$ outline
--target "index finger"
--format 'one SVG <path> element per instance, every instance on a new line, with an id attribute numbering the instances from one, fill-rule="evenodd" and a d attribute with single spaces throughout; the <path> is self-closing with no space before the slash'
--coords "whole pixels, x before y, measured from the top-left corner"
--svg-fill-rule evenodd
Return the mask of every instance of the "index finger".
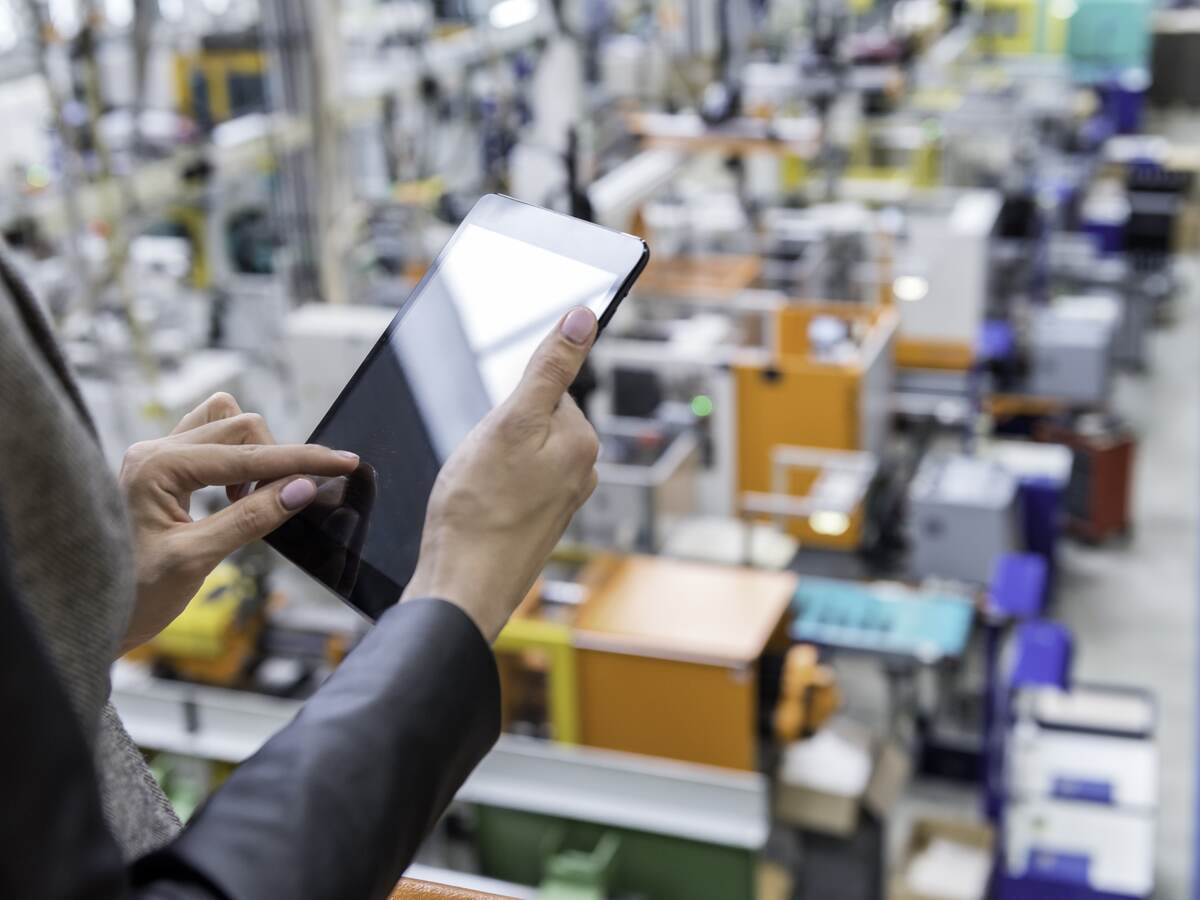
<path id="1" fill-rule="evenodd" d="M 594 340 L 598 322 L 592 311 L 584 307 L 577 307 L 564 316 L 552 333 L 545 338 L 534 353 L 512 398 L 518 405 L 532 408 L 547 415 L 553 411 L 578 374 Z"/>
<path id="2" fill-rule="evenodd" d="M 350 474 L 360 464 L 357 455 L 312 444 L 288 445 L 241 445 L 207 444 L 203 445 L 179 445 L 163 453 L 160 465 L 168 477 L 181 489 L 192 490 L 211 485 L 230 485 L 277 479 L 295 475 L 330 476 Z"/>
<path id="3" fill-rule="evenodd" d="M 231 394 L 222 391 L 212 395 L 191 411 L 185 415 L 169 434 L 173 436 L 189 431 L 209 423 L 240 415 L 242 411 L 236 400 Z"/>

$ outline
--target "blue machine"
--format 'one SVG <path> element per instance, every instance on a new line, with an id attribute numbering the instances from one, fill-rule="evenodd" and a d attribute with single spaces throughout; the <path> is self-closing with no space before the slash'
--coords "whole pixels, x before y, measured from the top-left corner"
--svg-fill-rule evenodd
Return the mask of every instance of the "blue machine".
<path id="1" fill-rule="evenodd" d="M 967 644 L 975 609 L 972 599 L 966 595 L 926 592 L 892 583 L 866 583 L 805 577 L 801 579 L 792 603 L 794 618 L 791 630 L 793 640 L 830 647 L 912 658 L 925 663 L 961 656 Z"/>
<path id="2" fill-rule="evenodd" d="M 1006 554 L 997 561 L 986 602 L 985 683 L 982 736 L 983 754 L 982 765 L 984 813 L 993 823 L 999 819 L 1004 801 L 1003 778 L 1004 748 L 1013 681 L 1000 678 L 1001 642 L 1006 631 L 1013 626 L 1024 628 L 1027 622 L 1032 627 L 1019 633 L 1017 655 L 1019 665 L 1023 664 L 1026 673 L 1022 678 L 1031 678 L 1030 668 L 1040 669 L 1049 682 L 1058 686 L 1065 685 L 1070 651 L 1055 653 L 1056 648 L 1061 650 L 1057 629 L 1054 638 L 1039 637 L 1042 623 L 1036 621 L 1045 608 L 1049 579 L 1049 565 L 1044 557 L 1034 554 Z M 1050 648 L 1052 658 L 1034 666 L 1042 646 Z"/>
<path id="3" fill-rule="evenodd" d="M 1066 518 L 1065 500 L 1073 466 L 1073 452 L 1061 445 L 1013 440 L 996 440 L 987 445 L 983 452 L 1009 470 L 1018 480 L 1021 528 L 1026 550 L 1045 558 L 1051 578 L 1046 591 L 1052 589 L 1052 579 L 1057 557 L 1057 549 Z"/>
<path id="4" fill-rule="evenodd" d="M 989 591 L 988 610 L 990 616 L 1018 621 L 1033 620 L 1041 614 L 1046 604 L 1049 581 L 1049 565 L 1044 555 L 1032 554 L 1006 554 L 997 561 Z"/>

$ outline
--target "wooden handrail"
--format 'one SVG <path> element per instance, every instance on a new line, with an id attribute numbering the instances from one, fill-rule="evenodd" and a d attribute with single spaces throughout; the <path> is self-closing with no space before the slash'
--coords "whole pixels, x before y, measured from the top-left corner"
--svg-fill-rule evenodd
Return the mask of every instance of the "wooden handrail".
<path id="1" fill-rule="evenodd" d="M 397 887 L 391 896 L 390 900 L 506 900 L 499 895 L 482 893 L 465 889 L 411 879 L 404 879 Z"/>

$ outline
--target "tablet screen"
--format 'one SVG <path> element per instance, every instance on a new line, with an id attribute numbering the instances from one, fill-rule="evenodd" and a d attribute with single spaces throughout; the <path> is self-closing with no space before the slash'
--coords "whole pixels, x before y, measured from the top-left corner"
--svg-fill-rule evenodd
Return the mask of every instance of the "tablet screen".
<path id="1" fill-rule="evenodd" d="M 463 224 L 311 438 L 313 442 L 358 453 L 362 461 L 354 475 L 322 482 L 313 504 L 268 538 L 268 542 L 373 619 L 399 598 L 415 567 L 426 506 L 439 467 L 483 416 L 512 392 L 536 346 L 569 308 L 585 304 L 600 316 L 631 273 L 611 271 L 467 220 Z"/>

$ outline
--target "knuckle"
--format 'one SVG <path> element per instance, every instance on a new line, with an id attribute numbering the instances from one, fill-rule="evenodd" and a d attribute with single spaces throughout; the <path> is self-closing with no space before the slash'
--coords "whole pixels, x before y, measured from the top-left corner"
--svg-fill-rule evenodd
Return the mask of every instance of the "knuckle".
<path id="1" fill-rule="evenodd" d="M 249 444 L 238 446 L 236 452 L 246 467 L 251 468 L 256 467 L 265 461 L 265 449 L 261 445 Z"/>
<path id="2" fill-rule="evenodd" d="M 208 568 L 207 560 L 198 548 L 180 538 L 167 538 L 162 541 L 157 554 L 159 567 L 162 573 L 181 576 L 187 579 L 198 579 L 207 574 Z"/>
<path id="3" fill-rule="evenodd" d="M 539 362 L 538 369 L 539 373 L 543 379 L 556 385 L 569 386 L 574 379 L 576 374 L 575 366 L 563 354 L 551 352 L 544 355 Z"/>
<path id="4" fill-rule="evenodd" d="M 601 447 L 599 438 L 594 429 L 588 426 L 582 440 L 582 451 L 583 455 L 588 461 L 590 466 L 594 466 L 599 457 Z"/>
<path id="5" fill-rule="evenodd" d="M 238 432 L 246 438 L 262 442 L 267 433 L 265 418 L 259 413 L 241 413 L 236 417 Z"/>
<path id="6" fill-rule="evenodd" d="M 253 536 L 263 532 L 269 528 L 272 520 L 269 510 L 262 503 L 243 501 L 234 507 L 236 511 L 234 519 L 236 531 L 242 536 Z"/>
<path id="7" fill-rule="evenodd" d="M 599 480 L 599 475 L 594 467 L 588 473 L 581 481 L 579 492 L 577 498 L 577 507 L 582 505 L 590 498 L 597 488 Z"/>
<path id="8" fill-rule="evenodd" d="M 153 441 L 140 441 L 129 446 L 124 455 L 123 462 L 128 465 L 137 465 L 146 460 L 153 452 Z"/>
<path id="9" fill-rule="evenodd" d="M 139 441 L 130 446 L 123 455 L 121 467 L 121 474 L 122 480 L 135 480 L 144 474 L 149 463 L 156 453 L 156 445 L 154 441 Z"/>
<path id="10" fill-rule="evenodd" d="M 207 411 L 210 418 L 225 418 L 238 415 L 241 411 L 236 399 L 228 392 L 221 391 L 213 394 L 206 403 Z"/>
<path id="11" fill-rule="evenodd" d="M 570 457 L 573 462 L 581 466 L 585 464 L 590 468 L 594 465 L 598 457 L 600 448 L 599 439 L 594 429 L 585 421 L 581 421 L 569 430 L 567 437 L 567 446 Z"/>
<path id="12" fill-rule="evenodd" d="M 537 430 L 539 423 L 539 417 L 530 411 L 515 405 L 505 407 L 495 423 L 500 436 L 506 443 L 517 443 L 522 441 Z"/>

